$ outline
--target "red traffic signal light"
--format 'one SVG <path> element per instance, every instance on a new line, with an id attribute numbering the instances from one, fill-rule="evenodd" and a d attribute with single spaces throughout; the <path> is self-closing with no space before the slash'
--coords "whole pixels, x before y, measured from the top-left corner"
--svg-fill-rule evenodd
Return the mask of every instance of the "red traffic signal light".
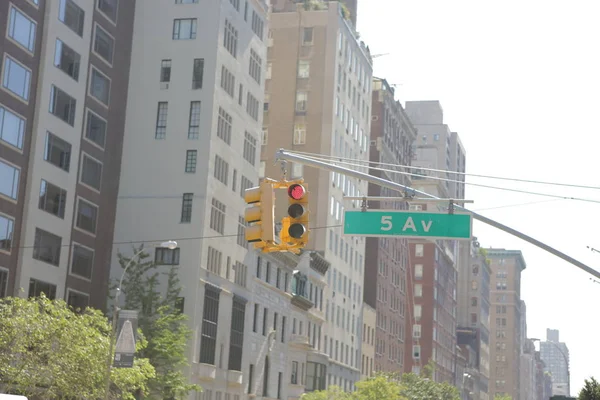
<path id="1" fill-rule="evenodd" d="M 301 200 L 304 196 L 306 194 L 306 190 L 302 185 L 298 184 L 292 184 L 288 189 L 288 196 L 295 200 Z"/>

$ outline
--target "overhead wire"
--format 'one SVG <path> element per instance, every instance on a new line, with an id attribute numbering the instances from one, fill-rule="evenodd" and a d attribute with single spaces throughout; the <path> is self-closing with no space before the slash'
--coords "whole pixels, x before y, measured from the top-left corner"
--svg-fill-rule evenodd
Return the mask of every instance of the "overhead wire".
<path id="1" fill-rule="evenodd" d="M 355 162 L 337 161 L 337 160 L 306 156 L 308 158 L 317 161 L 325 161 L 345 166 L 349 166 L 361 168 L 366 168 L 377 171 L 393 173 L 402 175 L 436 180 L 441 181 L 457 183 L 466 185 L 486 188 L 490 189 L 507 191 L 512 192 L 560 199 L 596 203 L 600 204 L 600 200 L 583 198 L 579 197 L 558 195 L 546 193 L 503 187 L 470 182 L 466 182 L 445 178 L 400 171 L 386 168 L 382 168 L 362 165 Z"/>
<path id="2" fill-rule="evenodd" d="M 422 167 L 389 163 L 384 163 L 377 161 L 363 160 L 359 160 L 351 158 L 329 155 L 325 155 L 314 153 L 293 151 L 293 153 L 306 156 L 310 158 L 319 158 L 322 160 L 334 161 L 332 160 L 349 161 L 371 165 L 387 166 L 414 170 L 415 169 L 433 172 L 441 172 L 451 174 L 476 177 L 481 178 L 501 180 L 525 183 L 529 183 L 545 185 L 558 186 L 575 188 L 600 190 L 600 186 L 596 186 L 558 182 L 505 177 L 490 175 L 477 174 L 457 171 L 438 169 Z"/>
<path id="3" fill-rule="evenodd" d="M 237 234 L 229 234 L 227 235 L 196 236 L 188 237 L 172 237 L 159 239 L 147 240 L 116 241 L 111 243 L 114 245 L 133 244 L 154 243 L 159 243 L 170 240 L 181 242 L 179 241 L 198 240 L 219 239 L 242 236 Z M 26 245 L 21 246 L 12 246 L 11 249 L 47 248 L 52 247 L 54 248 L 54 246 L 46 246 Z M 309 228 L 309 230 L 314 230 L 323 229 L 343 227 L 339 224 L 337 225 L 333 225 L 321 226 Z M 71 247 L 73 244 L 61 244 L 60 248 L 65 247 Z"/>

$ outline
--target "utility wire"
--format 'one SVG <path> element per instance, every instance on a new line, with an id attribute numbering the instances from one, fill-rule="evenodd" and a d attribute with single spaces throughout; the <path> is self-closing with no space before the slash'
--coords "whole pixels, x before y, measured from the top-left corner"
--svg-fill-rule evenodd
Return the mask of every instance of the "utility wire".
<path id="1" fill-rule="evenodd" d="M 527 194 L 548 197 L 559 199 L 572 200 L 586 202 L 596 203 L 600 204 L 600 200 L 582 198 L 578 197 L 556 195 L 547 193 L 536 192 L 524 190 L 481 184 L 469 182 L 465 182 L 451 179 L 419 174 L 383 168 L 373 167 L 369 166 L 368 169 L 379 171 L 393 173 L 408 176 L 418 177 L 422 178 L 462 184 L 473 186 L 506 191 Z M 360 168 L 364 168 L 365 166 L 356 163 L 322 159 L 310 157 L 306 157 L 318 161 L 326 161 L 347 166 L 351 166 Z"/>
<path id="2" fill-rule="evenodd" d="M 219 239 L 242 236 L 244 235 L 232 234 L 227 235 L 222 235 L 202 236 L 190 237 L 168 238 L 150 240 L 122 241 L 112 242 L 112 245 L 132 244 L 155 243 L 160 243 L 169 240 L 173 240 L 179 242 L 181 241 L 196 240 Z M 54 246 L 40 246 L 31 245 L 27 246 L 12 246 L 11 249 L 17 249 L 40 248 L 54 248 Z M 332 225 L 309 228 L 309 230 L 314 230 L 332 228 L 343 227 L 340 223 L 339 225 Z M 71 247 L 71 244 L 61 244 L 60 248 L 65 247 Z"/>
<path id="3" fill-rule="evenodd" d="M 477 174 L 447 170 L 405 165 L 388 163 L 384 163 L 376 161 L 358 160 L 350 158 L 335 156 L 323 155 L 315 153 L 301 152 L 294 151 L 294 153 L 313 158 L 320 158 L 323 160 L 327 159 L 329 161 L 337 160 L 344 161 L 351 161 L 364 164 L 365 167 L 372 164 L 377 165 L 408 169 L 415 169 L 432 172 L 441 172 L 451 174 L 499 180 L 548 185 L 587 189 L 600 190 L 600 186 L 593 186 L 577 184 L 572 184 L 557 182 L 534 180 L 487 175 Z"/>

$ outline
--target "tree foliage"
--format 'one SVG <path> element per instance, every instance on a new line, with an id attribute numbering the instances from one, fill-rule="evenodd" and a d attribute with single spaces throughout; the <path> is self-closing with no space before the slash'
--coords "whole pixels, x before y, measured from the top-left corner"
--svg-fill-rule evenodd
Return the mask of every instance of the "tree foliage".
<path id="1" fill-rule="evenodd" d="M 82 312 L 75 312 L 62 300 L 50 300 L 43 296 L 36 298 L 27 299 L 17 298 L 7 298 L 0 300 L 0 375 L 7 391 L 33 398 L 40 398 L 49 400 L 83 398 L 96 399 L 104 396 L 107 363 L 111 330 L 109 322 L 101 312 L 89 308 Z M 154 376 L 154 369 L 146 359 L 139 358 L 132 369 L 114 370 L 111 376 L 113 391 L 110 398 L 119 399 L 133 399 L 133 393 L 138 392 L 144 393 L 148 391 L 147 381 Z M 142 340 L 139 345 L 141 349 L 146 343 Z"/>
<path id="2" fill-rule="evenodd" d="M 591 379 L 586 379 L 584 383 L 584 387 L 580 391 L 578 395 L 578 400 L 600 400 L 600 385 L 598 381 L 593 377 L 589 378 Z"/>
<path id="3" fill-rule="evenodd" d="M 432 399 L 441 400 L 461 400 L 458 389 L 447 383 L 437 383 L 430 379 L 431 375 L 428 369 L 424 367 L 424 372 L 420 375 L 410 373 L 402 375 L 400 378 L 394 374 L 379 374 L 356 383 L 356 391 L 349 393 L 343 392 L 338 386 L 333 386 L 324 391 L 319 391 L 306 394 L 303 396 L 303 400 L 368 400 L 379 399 L 402 400 L 428 400 Z"/>
<path id="4" fill-rule="evenodd" d="M 505 394 L 504 395 L 496 394 L 494 398 L 494 400 L 512 400 L 512 396 Z"/>
<path id="5" fill-rule="evenodd" d="M 125 297 L 124 309 L 135 310 L 139 312 L 138 326 L 149 344 L 135 356 L 149 359 L 150 364 L 155 368 L 156 374 L 149 382 L 150 393 L 148 397 L 152 399 L 181 399 L 186 397 L 191 391 L 200 390 L 200 386 L 189 384 L 182 368 L 188 366 L 186 353 L 187 343 L 191 336 L 191 331 L 187 325 L 187 318 L 180 310 L 178 302 L 181 290 L 180 282 L 178 276 L 178 265 L 169 266 L 165 272 L 161 269 L 165 267 L 154 264 L 142 247 L 133 248 L 133 255 L 141 251 L 139 256 L 133 261 L 119 253 L 119 262 L 123 269 L 131 262 L 123 281 L 122 289 Z"/>

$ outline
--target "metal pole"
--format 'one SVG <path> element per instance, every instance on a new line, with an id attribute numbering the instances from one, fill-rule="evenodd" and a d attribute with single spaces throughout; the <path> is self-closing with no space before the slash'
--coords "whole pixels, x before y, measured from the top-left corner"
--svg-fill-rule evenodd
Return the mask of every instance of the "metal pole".
<path id="1" fill-rule="evenodd" d="M 290 161 L 325 170 L 339 173 L 369 182 L 374 184 L 401 192 L 409 191 L 435 199 L 440 199 L 430 194 L 411 188 L 407 186 L 364 173 L 353 170 L 291 153 L 283 149 L 276 151 L 276 161 L 285 160 Z M 473 218 L 519 238 L 544 250 L 566 261 L 592 275 L 600 280 L 600 272 L 565 254 L 533 238 L 514 229 L 458 205 L 454 207 L 472 214 Z"/>
<path id="2" fill-rule="evenodd" d="M 119 282 L 119 285 L 116 290 L 113 313 L 110 338 L 109 351 L 106 370 L 105 385 L 105 400 L 109 400 L 111 381 L 111 374 L 113 362 L 113 352 L 115 344 L 118 313 L 119 309 L 118 304 L 120 294 L 123 281 L 127 271 L 134 261 L 145 249 L 140 249 L 129 261 L 124 269 Z"/>

